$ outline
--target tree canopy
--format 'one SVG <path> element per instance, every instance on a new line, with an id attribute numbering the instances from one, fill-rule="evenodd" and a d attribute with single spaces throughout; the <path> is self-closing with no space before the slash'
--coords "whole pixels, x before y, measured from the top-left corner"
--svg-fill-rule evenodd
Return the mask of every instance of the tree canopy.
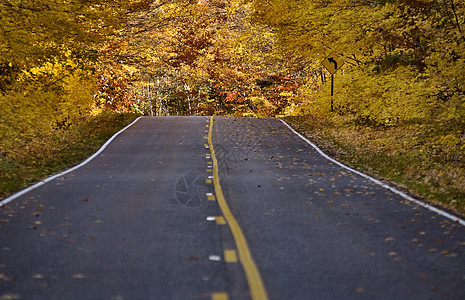
<path id="1" fill-rule="evenodd" d="M 461 142 L 465 125 L 464 83 L 465 5 L 464 0 L 372 0 L 285 0 L 139 0 L 135 1 L 105 0 L 92 1 L 82 0 L 0 0 L 0 107 L 2 114 L 0 125 L 1 152 L 13 156 L 41 140 L 44 135 L 50 137 L 58 130 L 62 130 L 77 120 L 103 110 L 132 111 L 155 115 L 189 115 L 208 114 L 254 116 L 312 115 L 321 118 L 335 118 L 361 126 L 389 127 L 407 123 L 442 128 L 441 145 L 452 149 Z M 335 76 L 334 113 L 330 112 L 329 74 L 320 63 L 331 52 L 338 53 L 345 64 Z"/>

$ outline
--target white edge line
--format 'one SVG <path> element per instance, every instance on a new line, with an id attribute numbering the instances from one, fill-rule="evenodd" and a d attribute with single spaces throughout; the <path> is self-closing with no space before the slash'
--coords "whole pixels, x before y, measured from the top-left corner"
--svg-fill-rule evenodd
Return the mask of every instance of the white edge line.
<path id="1" fill-rule="evenodd" d="M 23 195 L 57 178 L 74 171 L 79 168 L 83 167 L 100 154 L 117 136 L 137 122 L 141 117 L 138 118 L 115 134 L 103 145 L 101 147 L 98 151 L 84 161 L 78 165 L 67 170 L 63 171 L 45 179 L 7 198 L 0 201 L 0 207 L 5 205 Z"/>
<path id="2" fill-rule="evenodd" d="M 279 120 L 291 130 L 291 131 L 302 139 L 315 149 L 320 155 L 332 162 L 352 172 L 365 178 L 402 197 L 407 200 L 412 202 L 425 208 L 462 225 L 465 226 L 465 220 L 462 219 L 455 216 L 435 207 L 425 203 L 413 198 L 406 194 L 388 185 L 372 177 L 360 172 L 345 165 L 328 156 L 313 143 L 296 131 L 282 119 Z"/>

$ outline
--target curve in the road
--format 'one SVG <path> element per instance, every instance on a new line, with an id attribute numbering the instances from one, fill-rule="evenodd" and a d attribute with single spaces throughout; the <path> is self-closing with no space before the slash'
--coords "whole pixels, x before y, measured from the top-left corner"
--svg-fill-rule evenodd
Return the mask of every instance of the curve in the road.
<path id="1" fill-rule="evenodd" d="M 252 297 L 255 300 L 264 300 L 268 298 L 261 276 L 250 252 L 247 242 L 243 233 L 232 213 L 224 197 L 220 183 L 218 167 L 218 161 L 216 157 L 212 141 L 212 134 L 214 117 L 211 116 L 208 137 L 208 142 L 210 149 L 213 162 L 213 182 L 218 205 L 219 205 L 224 216 L 230 228 L 237 246 L 240 261 L 243 266 L 247 279 Z"/>

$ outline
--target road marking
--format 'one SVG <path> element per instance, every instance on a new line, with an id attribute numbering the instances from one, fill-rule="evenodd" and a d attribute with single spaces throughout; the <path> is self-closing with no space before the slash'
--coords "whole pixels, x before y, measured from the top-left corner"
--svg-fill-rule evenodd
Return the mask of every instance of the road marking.
<path id="1" fill-rule="evenodd" d="M 215 218 L 217 226 L 218 225 L 226 225 L 226 221 L 225 221 L 224 217 L 220 216 L 216 216 Z"/>
<path id="2" fill-rule="evenodd" d="M 238 259 L 237 258 L 237 254 L 235 250 L 227 249 L 229 250 L 224 250 L 224 258 L 225 262 L 230 263 L 237 263 Z"/>
<path id="3" fill-rule="evenodd" d="M 137 122 L 141 117 L 139 117 L 131 123 L 116 133 L 103 145 L 102 145 L 100 149 L 86 160 L 80 164 L 74 167 L 67 170 L 54 175 L 43 180 L 17 193 L 7 198 L 0 201 L 0 207 L 33 190 L 41 186 L 46 183 L 76 170 L 86 165 L 96 157 L 120 134 Z"/>
<path id="4" fill-rule="evenodd" d="M 284 125 L 288 127 L 291 131 L 302 139 L 306 142 L 312 147 L 322 156 L 332 162 L 343 168 L 363 177 L 402 197 L 407 200 L 423 207 L 453 221 L 465 226 L 465 220 L 459 218 L 442 210 L 413 198 L 402 192 L 370 176 L 349 167 L 332 158 L 327 155 L 314 144 L 302 135 L 296 131 L 289 125 L 283 120 L 280 120 Z"/>
<path id="5" fill-rule="evenodd" d="M 216 197 L 224 217 L 230 228 L 235 241 L 238 253 L 239 259 L 244 269 L 247 279 L 252 298 L 253 300 L 261 299 L 268 299 L 268 297 L 260 274 L 251 254 L 246 240 L 241 229 L 233 215 L 224 197 L 219 179 L 218 160 L 217 160 L 212 142 L 213 117 L 212 115 L 209 129 L 208 142 L 211 151 L 211 155 L 213 162 L 213 181 Z"/>
<path id="6" fill-rule="evenodd" d="M 213 293 L 212 296 L 212 300 L 228 300 L 229 298 L 227 293 Z"/>
<path id="7" fill-rule="evenodd" d="M 210 222 L 211 222 L 215 221 L 217 225 L 226 225 L 226 223 L 225 219 L 221 216 L 209 216 L 205 219 Z"/>
<path id="8" fill-rule="evenodd" d="M 221 261 L 221 256 L 217 255 L 210 255 L 209 258 L 210 261 Z"/>

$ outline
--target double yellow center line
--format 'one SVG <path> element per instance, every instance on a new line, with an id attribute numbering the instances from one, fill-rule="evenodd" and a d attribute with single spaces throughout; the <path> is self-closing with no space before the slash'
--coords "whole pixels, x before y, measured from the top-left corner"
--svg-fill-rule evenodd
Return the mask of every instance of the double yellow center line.
<path id="1" fill-rule="evenodd" d="M 213 163 L 213 181 L 217 202 L 227 223 L 230 228 L 235 241 L 240 261 L 242 265 L 247 278 L 248 283 L 252 298 L 255 300 L 266 300 L 268 298 L 262 279 L 253 259 L 246 240 L 241 229 L 233 215 L 224 197 L 219 180 L 218 161 L 216 157 L 212 141 L 213 119 L 213 115 L 210 120 L 210 123 L 208 135 L 208 144 L 211 152 L 211 156 Z"/>

